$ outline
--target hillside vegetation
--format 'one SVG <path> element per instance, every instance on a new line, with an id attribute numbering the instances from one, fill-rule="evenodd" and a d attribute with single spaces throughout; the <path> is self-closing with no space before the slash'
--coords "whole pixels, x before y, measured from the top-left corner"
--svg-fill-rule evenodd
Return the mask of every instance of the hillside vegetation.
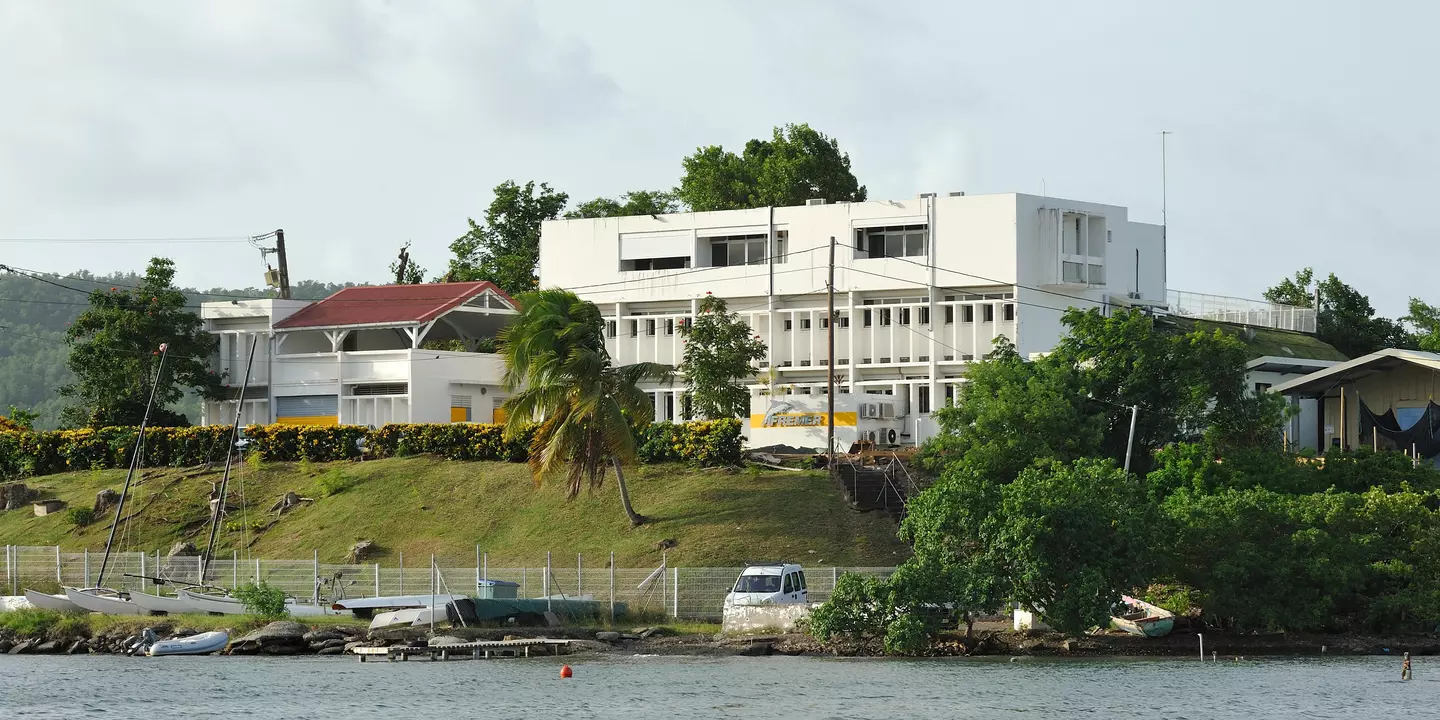
<path id="1" fill-rule="evenodd" d="M 651 522 L 633 531 L 621 510 L 613 481 L 598 492 L 567 501 L 560 483 L 535 488 L 525 465 L 499 462 L 453 462 L 425 456 L 358 462 L 240 465 L 231 477 L 231 505 L 238 505 L 242 490 L 248 502 L 246 514 L 235 508 L 226 520 L 217 554 L 245 553 L 244 515 L 250 522 L 249 551 L 257 557 L 308 559 L 317 549 L 321 562 L 341 562 L 356 540 L 370 540 L 379 547 L 373 561 L 392 565 L 402 551 L 409 565 L 427 563 L 429 555 L 463 565 L 473 562 L 476 544 L 488 552 L 493 566 L 543 563 L 545 552 L 605 557 L 614 550 L 618 567 L 658 566 L 661 541 L 675 540 L 669 563 L 687 566 L 733 566 L 749 561 L 794 559 L 809 565 L 892 566 L 908 553 L 896 537 L 896 525 L 887 515 L 852 511 L 823 474 L 809 472 L 700 470 L 681 465 L 645 465 L 626 472 L 634 503 Z M 220 470 L 148 469 L 131 496 L 138 515 L 123 532 L 125 550 L 165 551 L 179 539 L 204 547 L 208 494 L 221 475 Z M 61 545 L 68 549 L 103 550 L 110 514 L 78 529 L 62 513 L 36 518 L 28 509 L 0 514 L 0 544 Z M 43 476 L 27 481 L 47 496 L 65 500 L 72 507 L 89 507 L 100 489 L 121 487 L 124 471 L 106 470 Z M 268 511 L 288 490 L 314 500 L 281 515 Z"/>

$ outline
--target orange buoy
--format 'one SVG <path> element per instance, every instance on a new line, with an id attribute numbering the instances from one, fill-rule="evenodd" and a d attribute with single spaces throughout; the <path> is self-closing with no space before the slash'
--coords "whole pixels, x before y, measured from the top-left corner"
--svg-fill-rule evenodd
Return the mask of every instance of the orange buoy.
<path id="1" fill-rule="evenodd" d="M 573 673 L 571 667 L 567 664 L 561 666 L 560 677 L 563 678 L 571 678 Z"/>

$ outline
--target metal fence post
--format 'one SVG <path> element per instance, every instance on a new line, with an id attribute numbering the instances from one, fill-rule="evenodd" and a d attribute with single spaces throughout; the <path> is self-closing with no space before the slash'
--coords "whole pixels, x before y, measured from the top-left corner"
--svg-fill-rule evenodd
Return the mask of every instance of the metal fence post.
<path id="1" fill-rule="evenodd" d="M 579 596 L 583 594 L 583 585 L 582 581 L 583 575 L 583 565 L 582 554 L 577 553 L 577 574 L 576 595 Z"/>
<path id="2" fill-rule="evenodd" d="M 262 575 L 261 564 L 262 560 L 257 557 L 255 561 L 254 582 L 256 585 L 260 584 Z"/>
<path id="3" fill-rule="evenodd" d="M 375 595 L 377 597 L 381 596 L 381 575 L 379 563 L 374 563 L 374 573 Z"/>
<path id="4" fill-rule="evenodd" d="M 480 546 L 477 543 L 475 553 L 476 560 L 475 573 L 475 580 L 477 588 L 479 587 L 481 576 L 482 555 Z"/>
<path id="5" fill-rule="evenodd" d="M 239 586 L 238 577 L 238 551 L 232 550 L 232 589 Z"/>
<path id="6" fill-rule="evenodd" d="M 547 603 L 547 612 L 552 611 L 552 604 L 550 599 L 551 593 L 549 586 L 552 569 L 552 563 L 551 552 L 547 551 L 545 574 L 542 580 L 542 587 Z"/>
<path id="7" fill-rule="evenodd" d="M 63 580 L 61 560 L 61 549 L 58 545 L 54 547 L 55 551 L 56 573 L 57 583 L 63 584 Z"/>
<path id="8" fill-rule="evenodd" d="M 677 567 L 672 569 L 672 590 L 673 594 L 672 609 L 672 617 L 679 619 L 679 568 Z"/>
<path id="9" fill-rule="evenodd" d="M 835 587 L 838 583 L 838 566 L 832 566 L 832 584 L 831 589 L 833 593 Z"/>
<path id="10" fill-rule="evenodd" d="M 317 607 L 319 604 L 319 588 L 320 586 L 318 576 L 319 569 L 318 558 L 318 549 L 314 549 L 312 557 L 312 576 L 313 602 Z"/>
<path id="11" fill-rule="evenodd" d="M 143 593 L 146 588 L 146 581 L 145 576 L 147 575 L 146 568 L 146 553 L 143 551 L 139 551 L 141 582 L 141 589 Z M 159 592 L 157 588 L 157 594 Z"/>
<path id="12" fill-rule="evenodd" d="M 7 544 L 5 557 L 6 565 L 6 573 L 11 589 L 11 596 L 18 595 L 17 588 L 17 579 L 13 567 L 12 555 L 13 551 L 13 546 Z"/>
<path id="13" fill-rule="evenodd" d="M 88 548 L 82 549 L 83 555 L 83 579 L 86 587 L 90 587 L 90 569 L 88 553 Z"/>
<path id="14" fill-rule="evenodd" d="M 399 572 L 398 576 L 399 586 L 399 594 L 404 595 L 404 560 L 403 551 L 398 551 L 399 561 Z"/>
<path id="15" fill-rule="evenodd" d="M 610 564 L 609 568 L 610 584 L 609 592 L 610 598 L 610 614 L 612 625 L 615 620 L 615 570 L 614 551 L 610 552 Z"/>
<path id="16" fill-rule="evenodd" d="M 481 570 L 482 574 L 481 581 L 488 581 L 488 553 L 482 553 L 482 568 Z"/>

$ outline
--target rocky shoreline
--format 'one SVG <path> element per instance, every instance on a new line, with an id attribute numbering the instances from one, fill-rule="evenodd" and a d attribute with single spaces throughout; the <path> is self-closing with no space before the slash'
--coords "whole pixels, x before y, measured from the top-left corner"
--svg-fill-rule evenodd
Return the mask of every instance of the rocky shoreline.
<path id="1" fill-rule="evenodd" d="M 432 637 L 424 628 L 408 628 L 368 631 L 360 626 L 327 624 L 313 627 L 291 621 L 277 621 L 234 638 L 221 654 L 259 656 L 339 656 L 357 647 L 421 646 L 472 641 L 539 638 L 570 639 L 572 653 L 610 653 L 680 656 L 748 656 L 799 655 L 841 657 L 883 657 L 879 641 L 822 643 L 805 634 L 727 637 L 705 634 L 676 634 L 661 626 L 623 632 L 574 627 L 502 629 L 450 628 Z M 1161 638 L 1103 635 L 1072 638 L 1057 633 L 989 631 L 967 639 L 962 635 L 945 635 L 934 640 L 922 657 L 998 656 L 1081 657 L 1197 656 L 1200 642 L 1193 632 Z M 1212 633 L 1205 636 L 1206 655 L 1218 659 L 1272 656 L 1376 655 L 1407 653 L 1415 655 L 1440 655 L 1440 637 L 1428 635 L 1383 638 L 1363 635 L 1241 634 Z M 89 637 L 16 637 L 0 634 L 0 654 L 132 654 L 140 634 L 132 628 L 114 628 Z M 159 622 L 149 626 L 159 639 L 181 638 L 200 631 Z"/>

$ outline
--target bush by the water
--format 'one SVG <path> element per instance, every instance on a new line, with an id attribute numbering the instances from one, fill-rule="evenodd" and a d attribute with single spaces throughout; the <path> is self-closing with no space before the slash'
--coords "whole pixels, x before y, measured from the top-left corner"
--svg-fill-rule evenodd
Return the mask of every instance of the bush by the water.
<path id="1" fill-rule="evenodd" d="M 88 636 L 89 627 L 84 618 L 78 615 L 32 608 L 26 608 L 7 612 L 0 612 L 0 631 L 7 631 L 17 637 L 63 640 Z"/>
<path id="2" fill-rule="evenodd" d="M 243 604 L 248 613 L 267 619 L 271 619 L 283 617 L 287 614 L 284 591 L 279 588 L 269 585 L 263 581 L 259 583 L 247 583 L 233 589 L 233 596 Z"/>
<path id="3" fill-rule="evenodd" d="M 438 424 L 389 424 L 374 430 L 361 426 L 303 426 L 278 424 L 246 427 L 250 456 L 258 460 L 326 462 L 360 458 L 362 438 L 368 458 L 430 454 L 458 461 L 526 461 L 533 430 L 507 441 L 502 424 L 442 423 Z M 129 466 L 137 429 L 128 427 L 37 432 L 0 430 L 0 478 L 42 475 L 79 470 L 122 468 Z M 718 420 L 678 424 L 658 423 L 639 426 L 636 431 L 641 462 L 687 462 L 706 467 L 739 464 L 741 440 L 739 420 Z M 148 467 L 182 467 L 222 460 L 231 430 L 223 425 L 176 428 L 146 428 L 143 464 Z"/>

